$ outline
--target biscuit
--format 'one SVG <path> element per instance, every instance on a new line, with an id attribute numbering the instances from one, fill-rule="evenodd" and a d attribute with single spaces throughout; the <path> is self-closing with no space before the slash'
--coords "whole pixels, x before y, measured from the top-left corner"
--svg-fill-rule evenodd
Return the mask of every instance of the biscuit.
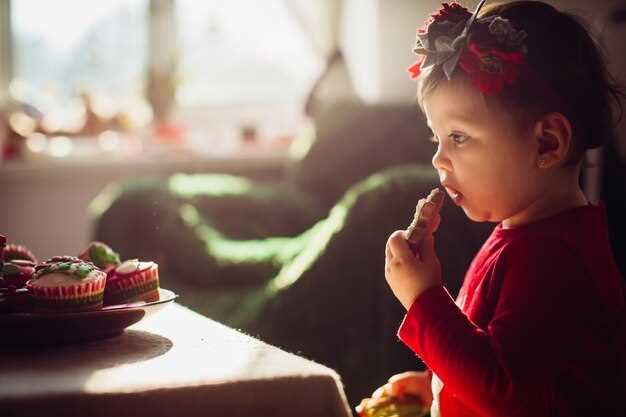
<path id="1" fill-rule="evenodd" d="M 414 246 L 419 246 L 426 235 L 433 232 L 436 225 L 436 220 L 443 203 L 446 194 L 439 188 L 434 188 L 426 198 L 420 199 L 416 207 L 414 217 L 411 223 L 406 230 L 405 235 L 410 244 Z"/>

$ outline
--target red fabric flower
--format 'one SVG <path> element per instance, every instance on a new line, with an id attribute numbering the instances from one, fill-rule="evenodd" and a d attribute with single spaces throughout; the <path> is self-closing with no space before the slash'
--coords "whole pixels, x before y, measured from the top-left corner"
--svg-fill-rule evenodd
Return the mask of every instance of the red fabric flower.
<path id="1" fill-rule="evenodd" d="M 431 21 L 437 22 L 442 21 L 450 21 L 454 23 L 464 20 L 468 19 L 471 15 L 468 9 L 455 2 L 451 3 L 442 3 L 442 7 L 435 12 L 431 16 Z"/>
<path id="2" fill-rule="evenodd" d="M 507 52 L 494 48 L 486 48 L 482 49 L 473 42 L 470 42 L 466 51 L 463 53 L 459 62 L 460 67 L 469 75 L 473 83 L 485 94 L 499 93 L 504 88 L 505 84 L 513 84 L 519 76 L 520 70 L 520 66 L 526 63 L 526 59 L 524 54 L 520 52 Z"/>
<path id="3" fill-rule="evenodd" d="M 408 70 L 411 74 L 411 79 L 417 79 L 419 76 L 421 72 L 421 65 L 424 58 L 420 57 L 412 66 L 408 68 Z"/>
<path id="4" fill-rule="evenodd" d="M 423 26 L 417 32 L 423 34 L 428 33 L 432 35 L 433 39 L 440 35 L 453 36 L 457 36 L 459 33 L 450 33 L 450 29 L 461 22 L 467 21 L 472 15 L 469 10 L 457 3 L 443 3 L 441 8 L 434 13 L 425 21 Z"/>

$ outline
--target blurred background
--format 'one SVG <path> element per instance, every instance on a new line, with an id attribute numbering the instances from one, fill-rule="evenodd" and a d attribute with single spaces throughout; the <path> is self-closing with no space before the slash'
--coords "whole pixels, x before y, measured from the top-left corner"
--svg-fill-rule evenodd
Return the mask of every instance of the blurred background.
<path id="1" fill-rule="evenodd" d="M 79 0 L 0 0 L 0 231 L 12 242 L 26 244 L 39 258 L 80 253 L 91 239 L 105 240 L 124 256 L 156 259 L 162 267 L 162 285 L 182 293 L 181 301 L 196 310 L 338 369 L 346 382 L 348 394 L 355 401 L 382 379 L 416 361 L 396 343 L 394 332 L 401 313 L 382 284 L 382 250 L 387 234 L 409 221 L 416 198 L 437 183 L 429 164 L 433 149 L 427 142 L 428 131 L 415 106 L 415 86 L 406 69 L 416 60 L 412 53 L 415 31 L 440 3 L 432 0 L 110 0 L 92 3 Z M 582 179 L 588 198 L 605 202 L 616 259 L 624 272 L 626 257 L 624 158 L 626 151 L 626 124 L 622 120 L 618 141 L 588 155 L 589 165 Z M 550 0 L 559 8 L 573 11 L 587 18 L 606 50 L 611 70 L 626 84 L 626 9 L 624 1 Z M 449 259 L 449 285 L 453 292 L 459 285 L 463 272 L 488 230 L 482 225 L 470 225 L 457 208 L 448 207 L 448 222 L 439 233 L 441 257 Z M 355 319 L 368 328 L 349 333 L 342 328 Z"/>
<path id="2" fill-rule="evenodd" d="M 315 104 L 352 101 L 373 104 L 413 104 L 415 87 L 404 71 L 412 62 L 411 43 L 415 29 L 437 5 L 437 1 L 395 0 L 388 2 L 373 0 L 268 0 L 264 1 L 114 0 L 93 4 L 75 0 L 0 0 L 0 61 L 0 153 L 3 199 L 0 229 L 16 240 L 27 242 L 42 256 L 75 251 L 89 238 L 85 207 L 108 181 L 151 173 L 237 170 L 254 168 L 280 169 L 296 136 L 310 129 Z M 559 0 L 550 2 L 582 13 L 600 32 L 618 76 L 624 73 L 624 26 L 613 24 L 620 2 Z M 64 222 L 57 221 L 63 212 Z"/>
<path id="3" fill-rule="evenodd" d="M 28 242 L 42 256 L 75 251 L 88 239 L 85 205 L 108 181 L 157 172 L 249 169 L 250 165 L 279 169 L 295 136 L 308 127 L 311 92 L 316 86 L 315 99 L 411 103 L 414 89 L 403 68 L 411 62 L 410 41 L 421 11 L 414 11 L 417 2 L 402 1 L 390 8 L 377 1 L 326 1 L 270 0 L 266 1 L 114 0 L 93 4 L 79 1 L 1 0 L 0 46 L 2 109 L 1 158 L 2 190 L 13 196 L 11 206 L 2 206 L 2 230 L 16 240 Z M 64 233 L 60 234 L 59 214 L 64 213 Z M 317 84 L 321 77 L 330 78 L 323 87 Z"/>

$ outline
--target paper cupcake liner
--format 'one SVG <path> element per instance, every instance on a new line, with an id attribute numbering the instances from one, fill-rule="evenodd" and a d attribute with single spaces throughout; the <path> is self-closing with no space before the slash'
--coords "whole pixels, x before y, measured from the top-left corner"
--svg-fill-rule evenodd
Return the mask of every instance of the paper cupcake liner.
<path id="1" fill-rule="evenodd" d="M 101 273 L 99 277 L 93 280 L 74 285 L 51 287 L 36 286 L 36 281 L 30 281 L 26 284 L 28 289 L 34 297 L 39 298 L 65 300 L 69 299 L 84 298 L 101 293 L 104 290 L 106 282 L 106 274 Z"/>
<path id="2" fill-rule="evenodd" d="M 97 294 L 93 294 L 88 297 L 68 299 L 55 299 L 33 298 L 33 303 L 34 311 L 43 312 L 73 312 L 98 310 L 102 308 L 103 304 L 103 291 Z"/>

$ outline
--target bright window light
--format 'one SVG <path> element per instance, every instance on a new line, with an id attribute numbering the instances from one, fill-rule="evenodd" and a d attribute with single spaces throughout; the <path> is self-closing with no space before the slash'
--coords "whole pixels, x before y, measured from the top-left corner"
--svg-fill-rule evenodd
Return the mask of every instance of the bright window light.
<path id="1" fill-rule="evenodd" d="M 12 93 L 20 95 L 17 99 L 33 104 L 44 111 L 85 90 L 98 91 L 119 100 L 140 95 L 144 86 L 145 66 L 148 48 L 147 24 L 148 0 L 109 0 L 100 2 L 77 0 L 20 0 L 11 2 L 14 61 L 14 77 Z"/>
<path id="2" fill-rule="evenodd" d="M 203 0 L 177 0 L 176 5 L 181 48 L 177 97 L 179 104 L 192 107 L 206 105 L 259 104 L 302 101 L 324 65 L 323 59 L 316 54 L 305 34 L 283 0 Z"/>

